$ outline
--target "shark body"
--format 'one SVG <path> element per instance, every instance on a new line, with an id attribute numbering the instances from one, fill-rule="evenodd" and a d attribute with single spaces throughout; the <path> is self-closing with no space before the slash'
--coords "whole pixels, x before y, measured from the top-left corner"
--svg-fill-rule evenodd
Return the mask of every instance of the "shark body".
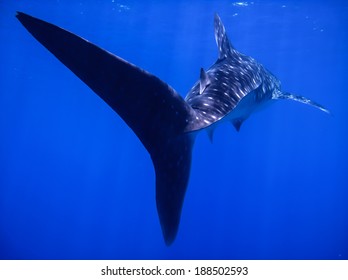
<path id="1" fill-rule="evenodd" d="M 201 68 L 200 77 L 184 99 L 171 87 L 160 79 L 115 55 L 70 32 L 52 24 L 18 11 L 16 16 L 28 31 L 45 47 L 85 83 L 117 113 L 135 133 L 150 154 L 156 172 L 156 205 L 165 242 L 168 246 L 173 242 L 177 234 L 185 194 L 189 179 L 192 149 L 196 133 L 206 128 L 212 140 L 213 128 L 222 121 L 230 121 L 238 131 L 241 125 L 254 110 L 270 100 L 283 99 L 290 99 L 311 105 L 325 112 L 329 111 L 318 104 L 304 97 L 282 92 L 279 80 L 254 59 L 239 52 L 233 47 L 228 38 L 224 27 L 218 15 L 214 17 L 215 37 L 219 54 L 217 61 L 206 71 Z"/>

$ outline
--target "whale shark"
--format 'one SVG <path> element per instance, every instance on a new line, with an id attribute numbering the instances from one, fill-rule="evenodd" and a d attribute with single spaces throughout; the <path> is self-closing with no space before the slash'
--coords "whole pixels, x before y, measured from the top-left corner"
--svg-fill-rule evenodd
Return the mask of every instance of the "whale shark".
<path id="1" fill-rule="evenodd" d="M 165 243 L 170 246 L 175 239 L 178 231 L 182 208 L 189 179 L 193 144 L 197 133 L 203 130 L 207 131 L 212 141 L 215 127 L 222 122 L 229 121 L 238 132 L 242 124 L 254 111 L 273 100 L 288 99 L 313 106 L 329 114 L 327 109 L 308 98 L 282 91 L 280 81 L 261 64 L 251 57 L 243 54 L 236 50 L 229 40 L 224 26 L 219 16 L 215 13 L 214 22 L 215 38 L 218 50 L 218 59 L 209 69 L 200 69 L 199 78 L 184 98 L 170 86 L 155 76 L 79 36 L 50 23 L 18 11 L 16 16 L 25 28 L 48 50 L 112 108 L 135 133 L 149 153 L 155 170 L 156 198 L 157 211 Z"/>

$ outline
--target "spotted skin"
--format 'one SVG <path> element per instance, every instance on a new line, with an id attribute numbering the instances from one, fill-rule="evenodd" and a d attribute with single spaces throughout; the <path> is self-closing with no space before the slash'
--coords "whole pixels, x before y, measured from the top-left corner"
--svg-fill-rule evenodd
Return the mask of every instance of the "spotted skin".
<path id="1" fill-rule="evenodd" d="M 188 128 L 191 130 L 207 128 L 221 120 L 227 120 L 232 122 L 238 130 L 245 119 L 256 109 L 266 102 L 272 99 L 290 99 L 314 106 L 326 112 L 327 110 L 318 104 L 306 98 L 281 92 L 281 83 L 272 73 L 254 59 L 239 52 L 233 47 L 229 40 L 221 20 L 216 13 L 214 21 L 215 29 L 215 37 L 219 53 L 217 61 L 206 71 L 210 84 L 202 91 L 200 87 L 202 81 L 197 81 L 184 99 L 196 111 L 194 126 Z"/>
<path id="2" fill-rule="evenodd" d="M 197 114 L 196 118 L 201 122 L 199 129 L 207 127 L 226 117 L 232 122 L 238 119 L 245 119 L 251 112 L 245 112 L 239 115 L 235 113 L 231 120 L 227 117 L 231 112 L 238 107 L 239 102 L 250 93 L 255 93 L 255 104 L 261 103 L 272 98 L 272 94 L 275 90 L 280 91 L 280 81 L 254 59 L 239 52 L 230 44 L 224 27 L 218 15 L 215 15 L 215 37 L 219 53 L 219 58 L 206 72 L 211 82 L 201 94 L 200 91 L 200 81 L 197 81 L 185 98 L 186 102 L 195 110 Z M 254 105 L 249 107 L 254 110 Z"/>
<path id="3" fill-rule="evenodd" d="M 324 111 L 327 110 L 309 99 L 280 91 L 280 82 L 267 70 L 252 58 L 239 53 L 229 42 L 225 29 L 219 17 L 215 15 L 215 36 L 219 53 L 218 59 L 206 72 L 201 68 L 200 79 L 189 92 L 184 100 L 174 89 L 158 78 L 121 58 L 95 45 L 81 37 L 59 27 L 21 12 L 18 12 L 16 16 L 26 29 L 49 51 L 101 98 L 122 118 L 138 137 L 151 156 L 156 176 L 156 202 L 159 219 L 165 243 L 169 246 L 174 241 L 178 231 L 183 203 L 190 173 L 192 149 L 196 132 L 206 128 L 211 139 L 213 134 L 212 127 L 223 120 L 230 120 L 238 131 L 245 119 L 264 102 L 273 99 L 290 99 L 314 106 Z"/>

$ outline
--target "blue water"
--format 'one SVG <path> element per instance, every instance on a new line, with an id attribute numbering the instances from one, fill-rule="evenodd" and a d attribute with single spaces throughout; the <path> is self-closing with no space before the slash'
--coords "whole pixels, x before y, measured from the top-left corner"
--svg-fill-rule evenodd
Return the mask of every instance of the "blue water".
<path id="1" fill-rule="evenodd" d="M 348 4 L 344 1 L 254 1 L 250 2 L 216 1 L 148 1 L 106 0 L 0 1 L 0 259 L 348 259 L 348 75 Z M 177 239 L 170 248 L 164 245 L 155 204 L 155 179 L 151 159 L 136 136 L 109 107 L 31 36 L 15 18 L 16 10 L 28 13 L 74 32 L 152 73 L 168 83 L 184 96 L 198 78 L 200 67 L 207 69 L 218 57 L 212 28 L 214 12 L 219 13 L 234 46 L 240 51 L 257 59 L 280 79 L 284 90 L 304 95 L 331 109 L 331 116 L 305 105 L 289 101 L 278 101 L 250 117 L 238 133 L 227 122 L 218 127 L 212 145 L 204 131 L 198 135 L 194 149 L 191 174 Z"/>

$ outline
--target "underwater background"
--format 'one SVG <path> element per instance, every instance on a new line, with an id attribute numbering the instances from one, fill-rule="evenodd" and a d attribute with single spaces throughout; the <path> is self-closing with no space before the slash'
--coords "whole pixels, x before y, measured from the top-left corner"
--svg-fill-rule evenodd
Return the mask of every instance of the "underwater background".
<path id="1" fill-rule="evenodd" d="M 348 18 L 348 1 L 250 1 L 246 2 L 195 0 L 191 1 L 63 0 L 44 1 L 0 0 L 0 259 L 348 259 Z M 176 240 L 169 248 L 164 243 L 155 204 L 155 175 L 150 156 L 130 128 L 93 92 L 30 35 L 15 17 L 16 11 L 21 11 L 55 24 L 83 37 L 159 77 L 184 96 L 198 79 L 200 67 L 206 69 L 217 60 L 213 23 L 214 12 L 220 15 L 232 43 L 237 50 L 256 59 L 280 79 L 284 90 L 308 97 L 327 107 L 332 115 L 292 101 L 279 101 L 252 115 L 237 132 L 229 123 L 223 123 L 216 129 L 212 145 L 204 131 L 198 135 L 194 146 L 190 180 L 182 212 L 181 222 Z"/>

